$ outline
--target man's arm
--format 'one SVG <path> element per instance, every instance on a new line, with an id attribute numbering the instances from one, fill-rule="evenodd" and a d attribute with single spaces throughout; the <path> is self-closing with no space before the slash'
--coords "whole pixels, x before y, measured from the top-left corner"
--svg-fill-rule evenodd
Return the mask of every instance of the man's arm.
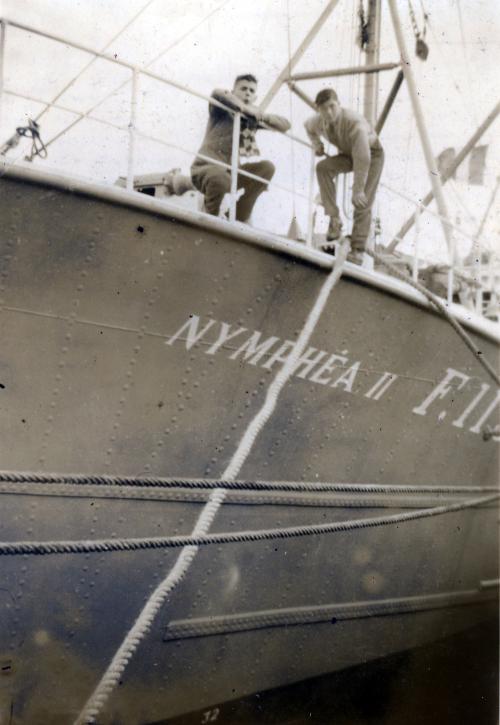
<path id="1" fill-rule="evenodd" d="M 259 128 L 270 129 L 283 133 L 286 133 L 291 127 L 290 122 L 285 118 L 281 116 L 273 114 L 261 114 L 261 119 L 259 119 Z"/>
<path id="2" fill-rule="evenodd" d="M 306 132 L 317 155 L 320 156 L 325 154 L 325 151 L 323 143 L 321 139 L 322 126 L 321 117 L 317 114 L 307 119 L 304 125 Z"/>
<path id="3" fill-rule="evenodd" d="M 231 92 L 223 89 L 215 89 L 210 96 L 233 111 L 238 111 L 259 122 L 262 120 L 264 114 L 255 106 L 245 103 Z M 220 107 L 210 104 L 210 113 L 215 113 L 223 111 Z"/>
<path id="4" fill-rule="evenodd" d="M 215 89 L 210 96 L 220 103 L 232 110 L 237 111 L 242 111 L 244 105 L 241 100 L 229 91 L 222 89 Z M 220 108 L 217 106 L 211 106 L 211 108 Z"/>

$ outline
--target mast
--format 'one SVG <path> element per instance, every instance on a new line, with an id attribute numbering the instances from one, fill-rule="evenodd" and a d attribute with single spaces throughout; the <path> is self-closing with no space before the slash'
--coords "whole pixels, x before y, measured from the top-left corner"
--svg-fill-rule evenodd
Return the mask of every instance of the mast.
<path id="1" fill-rule="evenodd" d="M 366 50 L 365 66 L 374 66 L 379 64 L 380 52 L 380 35 L 381 25 L 380 20 L 381 0 L 369 0 L 368 7 L 368 42 Z M 378 89 L 378 73 L 367 73 L 365 77 L 364 90 L 364 115 L 371 125 L 375 125 L 377 113 Z"/>
<path id="2" fill-rule="evenodd" d="M 401 26 L 396 0 L 388 0 L 394 31 L 401 58 L 402 68 L 407 84 L 410 97 L 431 184 L 438 208 L 445 237 L 453 266 L 455 253 L 451 230 L 448 220 L 448 213 L 442 185 L 426 126 L 412 69 Z"/>

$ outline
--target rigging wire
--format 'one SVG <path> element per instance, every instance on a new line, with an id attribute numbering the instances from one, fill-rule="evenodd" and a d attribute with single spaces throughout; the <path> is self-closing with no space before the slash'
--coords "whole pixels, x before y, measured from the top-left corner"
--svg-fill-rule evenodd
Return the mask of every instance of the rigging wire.
<path id="1" fill-rule="evenodd" d="M 52 100 L 37 116 L 35 119 L 36 123 L 64 93 L 75 83 L 76 83 L 86 70 L 96 61 L 97 57 L 92 57 L 76 76 L 69 81 L 56 95 Z M 105 52 L 135 21 L 155 0 L 149 0 L 112 38 L 99 52 Z"/>
<path id="2" fill-rule="evenodd" d="M 290 138 L 291 177 L 292 193 L 292 223 L 297 221 L 296 218 L 296 212 L 295 191 L 296 187 L 295 170 L 295 157 L 294 142 Z M 287 41 L 288 63 L 288 74 L 290 77 L 292 70 L 292 66 L 291 62 L 292 58 L 291 47 L 291 35 L 290 4 L 290 0 L 286 0 L 287 26 Z M 293 95 L 290 86 L 288 86 L 290 122 L 293 128 Z"/>
<path id="3" fill-rule="evenodd" d="M 441 49 L 441 44 L 434 30 L 433 25 L 428 15 L 427 22 L 427 27 L 428 27 L 433 40 L 433 48 L 435 47 L 441 59 L 440 67 L 442 67 L 447 75 L 451 86 L 457 91 L 464 110 L 466 115 L 471 113 L 471 104 L 467 104 L 461 88 L 449 67 L 449 64 L 445 57 L 443 52 Z M 472 110 L 472 114 L 474 114 L 476 110 Z"/>
<path id="4" fill-rule="evenodd" d="M 107 100 L 117 93 L 131 81 L 127 79 L 95 104 L 90 109 L 73 121 L 61 131 L 51 138 L 44 146 L 48 147 L 51 145 L 65 134 Z M 179 43 L 216 13 L 223 9 L 231 0 L 224 0 L 220 5 L 215 8 L 194 25 L 179 39 L 169 45 L 151 60 L 144 68 L 148 68 Z"/>

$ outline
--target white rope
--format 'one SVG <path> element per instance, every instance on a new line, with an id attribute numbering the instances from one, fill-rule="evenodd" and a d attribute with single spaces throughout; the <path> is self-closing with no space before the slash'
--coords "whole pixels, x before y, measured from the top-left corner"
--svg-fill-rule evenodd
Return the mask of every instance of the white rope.
<path id="1" fill-rule="evenodd" d="M 274 411 L 280 392 L 293 374 L 297 363 L 308 344 L 328 300 L 332 290 L 342 274 L 342 270 L 349 248 L 349 243 L 345 241 L 340 244 L 334 268 L 323 285 L 314 305 L 294 346 L 286 361 L 268 388 L 265 401 L 261 409 L 255 416 L 244 433 L 223 477 L 233 480 L 238 475 L 258 436 L 263 427 Z"/>
<path id="2" fill-rule="evenodd" d="M 93 723 L 120 679 L 129 661 L 134 654 L 143 638 L 150 630 L 154 620 L 164 601 L 186 574 L 199 548 L 195 546 L 186 546 L 181 552 L 169 574 L 158 586 L 149 599 L 108 666 L 100 681 L 75 722 L 75 725 L 89 725 Z M 226 495 L 226 490 L 216 489 L 203 509 L 193 530 L 193 535 L 203 535 L 207 533 Z"/>
<path id="3" fill-rule="evenodd" d="M 92 725 L 119 681 L 127 665 L 143 638 L 149 631 L 156 615 L 167 597 L 185 576 L 195 557 L 198 550 L 197 546 L 186 546 L 182 550 L 174 566 L 149 599 L 114 656 L 106 671 L 75 722 L 75 725 Z M 250 423 L 222 477 L 222 481 L 235 479 L 249 454 L 260 432 L 275 408 L 279 394 L 292 375 L 297 362 L 308 344 L 333 288 L 340 277 L 349 247 L 348 241 L 340 245 L 334 268 L 323 285 L 303 328 L 287 360 L 269 387 L 263 407 Z M 216 488 L 203 509 L 193 531 L 193 536 L 206 534 L 226 496 L 227 490 Z"/>

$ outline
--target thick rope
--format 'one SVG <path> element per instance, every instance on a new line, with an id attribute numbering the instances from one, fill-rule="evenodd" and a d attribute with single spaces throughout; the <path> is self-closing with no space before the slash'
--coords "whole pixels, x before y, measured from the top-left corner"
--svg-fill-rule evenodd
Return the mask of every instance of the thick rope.
<path id="1" fill-rule="evenodd" d="M 264 481 L 227 480 L 215 479 L 149 477 L 82 474 L 61 474 L 0 471 L 0 483 L 64 484 L 69 485 L 127 487 L 152 488 L 178 488 L 211 490 L 223 487 L 232 490 L 257 491 L 280 491 L 306 493 L 317 492 L 352 493 L 410 494 L 427 493 L 441 494 L 489 493 L 498 491 L 498 486 L 448 485 L 394 485 L 390 484 L 326 482 Z"/>
<path id="2" fill-rule="evenodd" d="M 96 553 L 108 553 L 114 551 L 133 551 L 153 549 L 193 547 L 287 539 L 313 535 L 321 535 L 396 524 L 432 517 L 468 509 L 487 504 L 500 499 L 500 493 L 441 506 L 404 513 L 379 517 L 301 526 L 234 532 L 185 536 L 159 537 L 81 541 L 25 542 L 0 542 L 0 555 L 34 555 Z"/>
<path id="3" fill-rule="evenodd" d="M 196 638 L 269 628 L 293 626 L 371 617 L 393 615 L 460 606 L 488 604 L 496 600 L 498 592 L 478 589 L 460 590 L 435 594 L 423 594 L 405 597 L 397 597 L 366 601 L 361 600 L 341 603 L 292 607 L 235 614 L 212 616 L 172 621 L 168 626 L 165 635 L 167 641 Z"/>
<path id="4" fill-rule="evenodd" d="M 468 334 L 449 312 L 446 307 L 437 296 L 433 294 L 421 284 L 415 281 L 403 273 L 394 265 L 389 262 L 383 257 L 375 252 L 367 249 L 366 253 L 392 271 L 392 274 L 416 289 L 430 301 L 446 319 L 452 326 L 462 340 L 472 352 L 477 360 L 500 388 L 500 377 L 493 367 L 477 347 L 472 339 Z"/>
<path id="5" fill-rule="evenodd" d="M 325 281 L 296 342 L 286 361 L 267 390 L 265 402 L 261 409 L 255 416 L 244 433 L 223 477 L 227 476 L 232 480 L 238 475 L 251 450 L 260 432 L 274 411 L 279 394 L 293 374 L 297 364 L 311 338 L 316 326 L 329 298 L 331 292 L 341 276 L 344 264 L 349 248 L 349 243 L 344 241 L 340 246 L 334 268 Z"/>
<path id="6" fill-rule="evenodd" d="M 85 725 L 95 722 L 95 719 L 122 675 L 128 663 L 146 634 L 150 631 L 154 620 L 165 600 L 186 574 L 198 550 L 197 546 L 185 546 L 167 577 L 158 586 L 149 599 L 121 645 L 116 652 L 106 671 L 75 722 L 75 725 Z M 209 529 L 225 497 L 225 490 L 216 490 L 212 494 L 201 514 L 193 530 L 193 537 L 204 535 Z"/>
<path id="7" fill-rule="evenodd" d="M 184 547 L 174 567 L 146 604 L 132 628 L 125 638 L 92 695 L 87 702 L 75 725 L 93 723 L 112 691 L 116 686 L 128 662 L 136 650 L 140 642 L 149 630 L 155 616 L 165 599 L 186 574 L 198 550 L 196 544 L 180 544 Z M 341 247 L 334 269 L 327 278 L 287 361 L 268 389 L 264 406 L 251 423 L 223 475 L 223 480 L 232 481 L 237 476 L 253 445 L 258 434 L 274 410 L 279 393 L 290 377 L 312 334 L 330 293 L 341 274 L 343 265 L 348 251 L 348 243 Z M 224 489 L 216 489 L 202 511 L 192 536 L 186 537 L 186 541 L 199 538 L 207 531 L 227 493 Z"/>

